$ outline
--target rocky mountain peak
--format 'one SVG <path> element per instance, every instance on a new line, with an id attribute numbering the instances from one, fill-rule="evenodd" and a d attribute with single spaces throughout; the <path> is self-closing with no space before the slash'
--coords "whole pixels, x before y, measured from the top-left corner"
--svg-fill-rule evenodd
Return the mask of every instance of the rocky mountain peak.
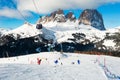
<path id="1" fill-rule="evenodd" d="M 59 9 L 53 13 L 55 13 L 55 16 L 53 17 L 53 21 L 62 22 L 66 22 L 66 19 L 64 13 L 62 9 Z M 50 15 L 50 17 L 51 17 L 51 16 Z"/>
<path id="2" fill-rule="evenodd" d="M 56 12 L 56 14 L 64 14 L 63 10 L 62 9 L 58 9 Z"/>
<path id="3" fill-rule="evenodd" d="M 83 24 L 93 26 L 93 27 L 98 29 L 101 30 L 105 30 L 103 19 L 101 14 L 95 9 L 85 9 L 81 14 L 78 20 L 79 22 L 79 24 Z M 76 22 L 74 21 L 76 21 L 76 18 L 73 12 L 69 12 L 65 15 L 63 10 L 62 9 L 58 9 L 58 10 L 53 12 L 49 15 L 43 17 L 39 19 L 37 23 L 39 23 L 43 24 L 49 22 L 56 22 L 60 23 L 63 22 L 63 23 L 67 21 L 67 20 L 72 21 Z"/>
<path id="4" fill-rule="evenodd" d="M 63 10 L 62 9 L 58 9 L 58 10 L 51 13 L 49 17 L 50 17 L 54 18 L 56 15 L 57 14 L 64 14 Z"/>
<path id="5" fill-rule="evenodd" d="M 88 9 L 84 10 L 81 14 L 79 18 L 79 24 L 91 25 L 92 26 L 100 30 L 105 30 L 105 29 L 102 16 L 96 9 Z"/>
<path id="6" fill-rule="evenodd" d="M 71 21 L 76 21 L 76 18 L 73 12 L 68 12 L 70 13 L 67 13 L 65 17 Z"/>
<path id="7" fill-rule="evenodd" d="M 62 9 L 58 9 L 58 10 L 53 12 L 49 15 L 43 17 L 38 20 L 37 23 L 44 23 L 52 21 L 55 22 L 55 21 L 60 22 L 66 22 L 66 19 L 64 13 Z"/>

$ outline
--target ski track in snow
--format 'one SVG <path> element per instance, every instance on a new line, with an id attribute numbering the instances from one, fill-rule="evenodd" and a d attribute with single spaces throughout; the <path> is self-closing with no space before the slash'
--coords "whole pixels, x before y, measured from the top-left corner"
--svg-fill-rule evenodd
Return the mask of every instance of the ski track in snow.
<path id="1" fill-rule="evenodd" d="M 95 63 L 99 63 L 98 64 L 104 72 L 104 73 L 108 79 L 109 80 L 120 80 L 120 74 L 119 76 L 111 72 L 112 71 L 114 70 L 109 71 L 111 70 L 108 69 L 108 65 L 106 65 L 106 58 L 105 57 L 101 57 L 103 58 L 101 62 L 100 57 L 101 59 L 100 55 L 96 60 Z M 103 60 L 104 60 L 104 61 L 103 62 Z"/>
<path id="2" fill-rule="evenodd" d="M 117 79 L 108 79 L 104 72 L 104 71 L 96 62 L 95 64 L 95 60 L 99 58 L 100 62 L 103 63 L 104 63 L 104 58 L 106 58 L 106 65 L 108 66 L 109 70 L 113 72 L 115 74 L 120 75 L 120 67 L 119 69 L 120 63 L 120 59 L 118 58 L 106 56 L 101 56 L 100 58 L 96 55 L 90 55 L 76 54 L 68 53 L 63 55 L 58 53 L 58 52 L 53 53 L 53 52 L 51 53 L 45 53 L 35 54 L 23 56 L 8 58 L 4 58 L 0 59 L 0 80 L 119 80 Z M 36 58 L 38 57 L 42 59 L 42 61 L 40 65 L 37 65 Z M 56 64 L 53 62 L 56 60 L 58 60 L 58 63 Z M 80 64 L 77 63 L 78 58 L 80 60 Z M 76 64 L 72 64 L 73 61 Z M 33 60 L 32 64 L 31 61 L 31 60 Z M 63 65 L 60 64 L 62 63 Z M 47 57 L 47 61 L 46 59 Z"/>

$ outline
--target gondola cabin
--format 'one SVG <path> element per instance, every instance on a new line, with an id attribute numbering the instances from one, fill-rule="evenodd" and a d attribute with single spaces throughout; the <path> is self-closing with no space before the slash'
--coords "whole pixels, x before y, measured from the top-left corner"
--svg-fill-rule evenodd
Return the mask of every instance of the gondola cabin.
<path id="1" fill-rule="evenodd" d="M 36 27 L 38 29 L 42 29 L 43 25 L 42 27 L 42 24 L 37 24 Z"/>

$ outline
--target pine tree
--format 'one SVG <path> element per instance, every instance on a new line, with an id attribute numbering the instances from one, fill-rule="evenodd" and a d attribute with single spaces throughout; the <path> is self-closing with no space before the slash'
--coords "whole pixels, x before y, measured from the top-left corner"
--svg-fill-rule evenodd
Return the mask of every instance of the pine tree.
<path id="1" fill-rule="evenodd" d="M 118 51 L 120 51 L 120 29 L 118 33 L 117 31 L 114 35 L 111 36 L 114 41 L 116 43 L 115 47 L 116 46 Z"/>
<path id="2" fill-rule="evenodd" d="M 119 32 L 115 34 L 115 37 L 114 42 L 115 42 L 117 47 L 120 49 L 120 32 Z"/>

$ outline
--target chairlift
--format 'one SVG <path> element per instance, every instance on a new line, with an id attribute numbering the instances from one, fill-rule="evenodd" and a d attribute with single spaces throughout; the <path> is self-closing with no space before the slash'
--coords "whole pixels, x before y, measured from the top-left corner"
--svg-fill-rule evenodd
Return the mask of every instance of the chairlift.
<path id="1" fill-rule="evenodd" d="M 37 24 L 36 27 L 38 29 L 42 29 L 43 25 L 42 27 L 42 24 Z"/>

